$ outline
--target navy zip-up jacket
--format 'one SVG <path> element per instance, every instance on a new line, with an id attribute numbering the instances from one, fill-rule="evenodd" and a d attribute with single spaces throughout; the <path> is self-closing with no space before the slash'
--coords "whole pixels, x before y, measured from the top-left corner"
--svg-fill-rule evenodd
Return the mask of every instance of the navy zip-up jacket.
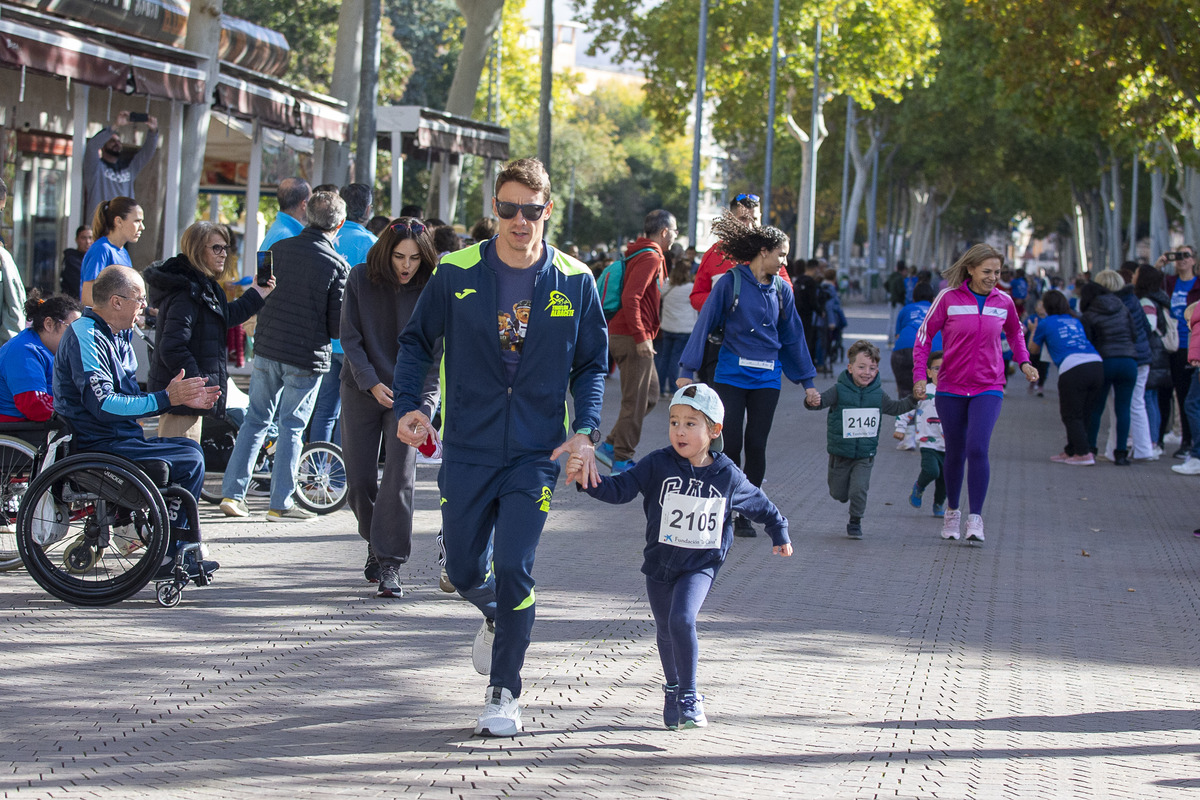
<path id="1" fill-rule="evenodd" d="M 599 487 L 585 489 L 593 498 L 612 504 L 624 504 L 642 495 L 646 523 L 643 573 L 656 581 L 672 582 L 684 574 L 708 569 L 713 575 L 725 559 L 733 540 L 733 512 L 737 511 L 753 521 L 763 524 L 774 545 L 789 544 L 788 522 L 760 489 L 752 484 L 738 467 L 724 453 L 712 453 L 713 463 L 705 467 L 695 467 L 670 446 L 653 452 L 636 462 L 632 468 L 615 476 L 602 476 Z M 701 497 L 721 496 L 726 499 L 720 549 L 691 549 L 658 542 L 663 498 L 669 492 Z"/>
<path id="2" fill-rule="evenodd" d="M 567 390 L 574 396 L 574 429 L 599 427 L 608 354 L 606 325 L 592 274 L 586 265 L 543 243 L 547 253 L 535 279 L 530 317 L 519 364 L 511 386 L 506 375 L 497 328 L 497 289 L 495 272 L 484 263 L 483 247 L 495 247 L 494 240 L 444 255 L 399 337 L 400 345 L 393 382 L 394 407 L 397 418 L 422 407 L 424 382 L 440 340 L 444 338 L 442 397 L 442 436 L 445 459 L 472 464 L 498 467 L 532 454 L 546 457 L 567 438 Z"/>
<path id="3" fill-rule="evenodd" d="M 141 391 L 136 378 L 137 364 L 131 342 L 132 330 L 114 333 L 107 323 L 88 308 L 81 318 L 70 325 L 63 336 L 56 354 L 53 383 L 56 413 L 67 419 L 72 427 L 76 444 L 84 448 L 113 439 L 144 439 L 143 430 L 136 420 L 140 417 L 158 415 L 170 407 L 166 389 L 147 394 Z"/>

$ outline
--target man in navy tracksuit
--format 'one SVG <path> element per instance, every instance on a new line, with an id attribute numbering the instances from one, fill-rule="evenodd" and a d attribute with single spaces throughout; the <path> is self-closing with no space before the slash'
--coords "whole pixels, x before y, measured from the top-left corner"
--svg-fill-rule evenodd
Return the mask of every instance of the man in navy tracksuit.
<path id="1" fill-rule="evenodd" d="M 142 393 L 136 378 L 137 364 L 131 342 L 133 327 L 146 303 L 146 290 L 140 274 L 125 266 L 110 266 L 101 271 L 92 287 L 93 305 L 65 331 L 56 356 L 53 385 L 56 412 L 71 424 L 75 446 L 82 450 L 110 452 L 134 460 L 160 460 L 169 464 L 169 480 L 184 487 L 198 498 L 204 475 L 203 455 L 198 444 L 188 438 L 145 438 L 137 418 L 162 414 L 174 405 L 204 410 L 213 407 L 222 387 L 205 385 L 204 377 L 183 378 L 183 371 L 163 390 L 148 394 Z M 175 503 L 168 504 L 173 534 L 187 527 Z M 172 534 L 167 556 L 173 561 L 179 538 Z M 164 563 L 161 578 L 171 575 L 170 561 Z M 198 532 L 182 535 L 182 539 L 197 540 Z M 207 572 L 217 567 L 215 562 L 205 562 Z"/>
<path id="2" fill-rule="evenodd" d="M 564 453 L 578 453 L 585 461 L 579 484 L 599 485 L 594 457 L 607 364 L 607 329 L 589 268 L 543 242 L 544 225 L 552 210 L 549 176 L 537 159 L 521 159 L 506 166 L 497 177 L 493 208 L 499 218 L 499 233 L 488 242 L 444 256 L 402 333 L 393 386 L 399 437 L 412 447 L 422 445 L 434 428 L 421 410 L 422 387 L 439 339 L 444 338 L 442 417 L 443 463 L 439 476 L 448 576 L 461 595 L 479 608 L 486 618 L 475 639 L 472 658 L 477 672 L 491 675 L 485 706 L 475 728 L 476 735 L 513 736 L 522 729 L 519 706 L 520 674 L 534 619 L 533 561 L 560 469 L 555 460 Z M 566 390 L 574 396 L 573 436 L 567 428 Z"/>

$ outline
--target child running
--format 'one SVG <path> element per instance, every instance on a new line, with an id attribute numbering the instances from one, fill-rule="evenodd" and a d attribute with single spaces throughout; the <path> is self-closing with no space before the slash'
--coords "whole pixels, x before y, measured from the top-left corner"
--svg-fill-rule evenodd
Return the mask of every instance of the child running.
<path id="1" fill-rule="evenodd" d="M 807 397 L 805 403 L 810 410 L 830 408 L 827 424 L 828 480 L 830 495 L 841 503 L 850 503 L 847 535 L 854 539 L 862 539 L 861 519 L 865 511 L 871 471 L 878 444 L 881 414 L 896 415 L 905 413 L 916 407 L 916 401 L 911 397 L 893 401 L 883 389 L 879 374 L 880 351 L 874 344 L 861 339 L 852 345 L 847 354 L 848 366 L 833 386 L 823 392 L 816 403 Z"/>
<path id="2" fill-rule="evenodd" d="M 652 452 L 627 471 L 613 477 L 601 477 L 599 486 L 585 491 L 605 503 L 624 504 L 642 495 L 647 524 L 642 572 L 646 575 L 647 595 L 655 621 L 658 648 L 665 678 L 663 720 L 669 730 L 707 726 L 702 697 L 697 691 L 698 649 L 696 618 L 733 541 L 732 512 L 737 511 L 753 521 L 763 524 L 773 543 L 772 553 L 790 557 L 793 551 L 788 534 L 788 522 L 757 486 L 719 449 L 725 407 L 715 391 L 705 384 L 692 384 L 675 391 L 669 410 L 669 447 Z M 582 456 L 572 455 L 567 462 L 566 476 L 569 483 L 583 468 Z"/>
<path id="3" fill-rule="evenodd" d="M 942 351 L 935 351 L 930 354 L 927 363 L 928 386 L 926 399 L 920 402 L 916 409 L 897 417 L 894 438 L 904 440 L 915 429 L 917 442 L 921 457 L 921 470 L 909 497 L 910 504 L 915 508 L 921 508 L 923 492 L 931 482 L 935 485 L 933 512 L 934 517 L 944 517 L 945 510 L 946 488 L 943 473 L 945 444 L 935 404 L 937 374 L 942 360 Z"/>

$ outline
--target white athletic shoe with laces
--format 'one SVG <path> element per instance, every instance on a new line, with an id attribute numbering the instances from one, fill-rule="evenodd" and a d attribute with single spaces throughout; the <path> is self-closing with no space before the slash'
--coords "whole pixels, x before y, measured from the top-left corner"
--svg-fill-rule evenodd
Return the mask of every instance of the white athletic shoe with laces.
<path id="1" fill-rule="evenodd" d="M 969 514 L 967 522 L 966 541 L 984 542 L 984 531 L 983 522 L 981 516 L 976 514 Z"/>
<path id="2" fill-rule="evenodd" d="M 509 689 L 497 686 L 488 686 L 485 707 L 478 718 L 474 731 L 474 735 L 497 737 L 512 737 L 523 730 L 520 708 Z"/>
<path id="3" fill-rule="evenodd" d="M 959 531 L 960 527 L 961 514 L 960 510 L 950 509 L 946 509 L 944 514 L 942 536 L 943 539 L 959 539 L 960 533 Z"/>

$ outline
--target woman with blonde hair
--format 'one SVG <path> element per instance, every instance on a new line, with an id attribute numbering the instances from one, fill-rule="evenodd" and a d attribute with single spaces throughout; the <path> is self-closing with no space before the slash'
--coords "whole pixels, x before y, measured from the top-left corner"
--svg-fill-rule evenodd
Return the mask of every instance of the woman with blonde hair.
<path id="1" fill-rule="evenodd" d="M 149 304 L 158 309 L 155 331 L 155 347 L 152 355 L 147 383 L 151 392 L 164 389 L 182 370 L 187 378 L 201 376 L 222 389 L 222 394 L 207 415 L 221 418 L 225 414 L 227 369 L 227 330 L 240 325 L 258 312 L 275 284 L 274 278 L 267 286 L 254 285 L 238 299 L 229 302 L 217 279 L 224 270 L 227 256 L 232 250 L 232 236 L 227 226 L 200 220 L 188 227 L 181 237 L 181 253 L 144 272 Z M 190 407 L 174 407 L 159 418 L 159 437 L 182 436 L 200 442 L 202 416 Z"/>
<path id="2" fill-rule="evenodd" d="M 963 480 L 967 476 L 970 504 L 966 535 L 967 541 L 984 541 L 982 511 L 990 477 L 988 454 L 990 438 L 1000 412 L 1006 378 L 1000 337 L 1005 336 L 1026 379 L 1035 383 L 1039 372 L 1032 366 L 1013 299 L 997 289 L 1004 256 L 987 244 L 976 244 L 943 273 L 949 287 L 938 294 L 917 334 L 913 351 L 913 395 L 918 401 L 926 399 L 926 366 L 934 337 L 941 331 L 943 338 L 943 362 L 937 379 L 936 407 L 941 420 L 945 442 L 944 475 L 948 493 L 942 535 L 943 539 L 959 539 L 961 519 L 960 503 Z"/>

